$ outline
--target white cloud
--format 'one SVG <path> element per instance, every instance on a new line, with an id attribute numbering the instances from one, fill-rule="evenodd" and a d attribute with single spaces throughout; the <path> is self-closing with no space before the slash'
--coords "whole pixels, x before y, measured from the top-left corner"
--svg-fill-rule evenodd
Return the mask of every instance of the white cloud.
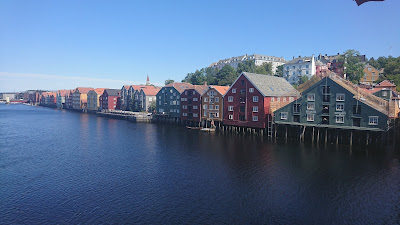
<path id="1" fill-rule="evenodd" d="M 10 73 L 8 72 L 0 72 L 0 92 L 24 91 L 30 89 L 52 90 L 65 89 L 72 89 L 78 87 L 108 88 L 113 88 L 120 89 L 122 85 L 133 84 L 139 84 L 139 82 L 124 80 L 98 78 L 67 76 L 56 75 L 38 74 Z"/>

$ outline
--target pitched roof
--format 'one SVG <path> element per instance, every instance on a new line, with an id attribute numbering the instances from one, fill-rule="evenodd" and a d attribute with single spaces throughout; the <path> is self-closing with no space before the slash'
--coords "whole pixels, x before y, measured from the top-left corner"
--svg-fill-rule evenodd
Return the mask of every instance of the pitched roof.
<path id="1" fill-rule="evenodd" d="M 147 86 L 141 89 L 144 93 L 145 95 L 150 96 L 154 96 L 159 92 L 160 88 L 153 86 Z"/>
<path id="2" fill-rule="evenodd" d="M 300 93 L 287 81 L 283 78 L 274 76 L 244 72 L 242 74 L 246 76 L 261 93 L 265 96 L 300 96 Z"/>
<path id="3" fill-rule="evenodd" d="M 78 87 L 74 90 L 80 91 L 78 92 L 82 94 L 87 94 L 90 90 L 94 90 L 94 88 L 88 87 Z"/>
<path id="4" fill-rule="evenodd" d="M 131 86 L 133 85 L 123 85 L 123 89 L 124 87 L 127 91 L 130 87 Z"/>
<path id="5" fill-rule="evenodd" d="M 194 86 L 193 90 L 194 89 L 199 93 L 201 94 L 199 95 L 202 95 L 208 90 L 209 86 L 207 85 L 192 85 Z"/>
<path id="6" fill-rule="evenodd" d="M 63 97 L 69 94 L 71 90 L 59 90 L 58 89 L 57 94 Z"/>
<path id="7" fill-rule="evenodd" d="M 118 89 L 105 89 L 104 93 L 105 92 L 107 92 L 108 96 L 119 96 L 120 92 L 120 90 Z"/>
<path id="8" fill-rule="evenodd" d="M 308 57 L 299 57 L 291 60 L 291 61 L 285 63 L 287 64 L 291 64 L 298 63 L 299 60 L 307 61 L 311 61 L 313 57 L 312 56 Z"/>
<path id="9" fill-rule="evenodd" d="M 387 80 L 385 80 L 381 82 L 375 87 L 396 87 L 396 85 Z"/>
<path id="10" fill-rule="evenodd" d="M 216 90 L 222 95 L 223 95 L 228 91 L 229 87 L 230 86 L 224 86 L 210 85 L 210 88 L 214 88 Z"/>
<path id="11" fill-rule="evenodd" d="M 93 90 L 95 92 L 99 95 L 103 94 L 103 93 L 106 88 L 97 88 Z"/>
<path id="12" fill-rule="evenodd" d="M 175 82 L 171 83 L 165 86 L 166 87 L 173 87 L 180 93 L 181 93 L 186 89 L 194 88 L 193 87 L 193 85 L 189 83 L 187 83 L 181 82 L 183 83 L 178 82 Z"/>

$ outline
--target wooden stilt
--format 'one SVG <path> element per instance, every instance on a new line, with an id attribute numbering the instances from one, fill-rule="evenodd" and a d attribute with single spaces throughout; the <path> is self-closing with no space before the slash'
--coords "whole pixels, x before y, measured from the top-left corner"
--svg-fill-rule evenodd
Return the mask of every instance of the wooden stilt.
<path id="1" fill-rule="evenodd" d="M 313 127 L 312 130 L 312 143 L 314 143 L 314 133 L 315 127 Z"/>
<path id="2" fill-rule="evenodd" d="M 338 129 L 336 129 L 336 145 L 338 145 L 339 140 L 339 136 Z"/>
<path id="3" fill-rule="evenodd" d="M 285 126 L 285 139 L 287 143 L 288 132 L 287 131 L 287 126 Z"/>
<path id="4" fill-rule="evenodd" d="M 319 128 L 317 128 L 317 145 L 319 142 L 319 138 L 320 134 L 319 136 L 320 131 L 319 133 Z"/>
<path id="5" fill-rule="evenodd" d="M 350 146 L 352 146 L 353 138 L 353 131 L 351 131 L 350 138 Z"/>
<path id="6" fill-rule="evenodd" d="M 325 131 L 325 146 L 327 144 L 328 136 L 327 137 L 328 133 L 328 128 L 326 128 Z"/>
<path id="7" fill-rule="evenodd" d="M 369 143 L 369 132 L 367 132 L 366 141 L 366 145 L 370 144 Z"/>

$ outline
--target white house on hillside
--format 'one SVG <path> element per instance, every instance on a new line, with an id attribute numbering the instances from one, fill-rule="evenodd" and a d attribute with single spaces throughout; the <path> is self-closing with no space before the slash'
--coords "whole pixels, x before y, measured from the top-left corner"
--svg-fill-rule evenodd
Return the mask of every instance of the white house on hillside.
<path id="1" fill-rule="evenodd" d="M 316 66 L 314 56 L 313 54 L 311 57 L 303 57 L 295 58 L 292 60 L 288 62 L 283 65 L 283 75 L 284 77 L 289 83 L 294 84 L 298 83 L 300 81 L 300 77 L 305 75 L 309 78 L 311 78 L 316 72 Z"/>

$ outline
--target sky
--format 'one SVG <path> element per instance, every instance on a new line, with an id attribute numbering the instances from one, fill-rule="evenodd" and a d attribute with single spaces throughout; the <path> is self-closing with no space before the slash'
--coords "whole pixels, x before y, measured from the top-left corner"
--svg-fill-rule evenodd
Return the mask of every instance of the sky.
<path id="1" fill-rule="evenodd" d="M 300 0 L 208 1 L 148 1 L 56 0 L 0 0 L 0 92 L 21 91 L 32 89 L 56 90 L 61 89 L 72 89 L 78 86 L 85 86 L 107 88 L 120 88 L 125 84 L 144 84 L 149 74 L 151 84 L 162 85 L 166 79 L 180 81 L 189 73 L 207 66 L 218 60 L 246 54 L 260 54 L 281 57 L 290 60 L 292 57 L 342 53 L 348 49 L 355 49 L 369 57 L 390 56 L 400 56 L 400 0 L 386 0 L 382 2 L 368 2 L 359 6 L 352 0 Z"/>

